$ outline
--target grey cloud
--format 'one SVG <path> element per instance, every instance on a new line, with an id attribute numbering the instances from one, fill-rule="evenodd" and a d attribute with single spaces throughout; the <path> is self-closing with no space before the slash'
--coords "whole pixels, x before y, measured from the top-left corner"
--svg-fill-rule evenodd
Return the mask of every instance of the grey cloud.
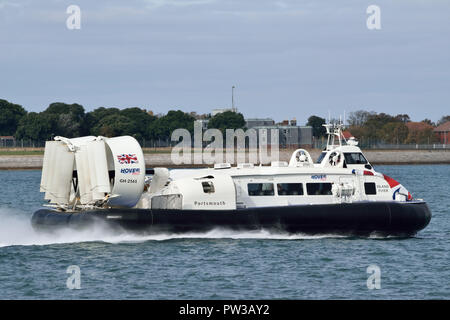
<path id="1" fill-rule="evenodd" d="M 302 123 L 313 112 L 325 117 L 329 109 L 352 111 L 361 108 L 392 113 L 409 113 L 416 121 L 426 117 L 436 120 L 448 110 L 450 75 L 450 63 L 447 56 L 450 49 L 448 14 L 450 6 L 447 2 L 397 1 L 376 1 L 382 11 L 382 31 L 368 31 L 365 25 L 367 7 L 372 2 L 356 1 L 236 1 L 147 1 L 143 0 L 117 1 L 76 1 L 82 10 L 82 30 L 70 31 L 65 28 L 66 9 L 73 1 L 60 0 L 43 2 L 18 1 L 20 7 L 5 6 L 0 11 L 0 58 L 1 64 L 0 97 L 22 104 L 28 109 L 41 110 L 55 100 L 82 103 L 88 109 L 103 106 L 144 106 L 161 113 L 176 106 L 188 111 L 208 112 L 213 108 L 230 104 L 230 86 L 236 85 L 237 104 L 241 111 L 250 116 L 273 116 L 278 120 L 295 116 Z"/>

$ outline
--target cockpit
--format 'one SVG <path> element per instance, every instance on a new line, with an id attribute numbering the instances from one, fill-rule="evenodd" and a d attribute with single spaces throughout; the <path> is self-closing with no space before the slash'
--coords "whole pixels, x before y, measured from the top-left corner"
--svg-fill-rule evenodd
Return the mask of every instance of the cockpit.
<path id="1" fill-rule="evenodd" d="M 320 155 L 316 161 L 316 166 L 325 167 L 334 167 L 349 168 L 361 165 L 370 170 L 372 168 L 368 161 L 362 153 L 351 150 L 346 152 L 345 150 L 346 146 L 338 149 L 327 151 L 323 151 Z"/>
<path id="2" fill-rule="evenodd" d="M 366 159 L 362 153 L 354 152 L 344 152 L 344 156 L 346 164 L 352 164 L 350 165 L 357 164 L 364 164 L 364 165 L 368 163 L 367 159 Z"/>

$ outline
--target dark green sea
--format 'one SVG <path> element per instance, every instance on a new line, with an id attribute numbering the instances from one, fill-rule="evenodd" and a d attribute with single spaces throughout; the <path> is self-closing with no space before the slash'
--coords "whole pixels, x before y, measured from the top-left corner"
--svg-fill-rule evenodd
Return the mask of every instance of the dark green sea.
<path id="1" fill-rule="evenodd" d="M 433 216 L 429 226 L 412 238 L 370 238 L 273 234 L 264 231 L 240 233 L 223 230 L 216 230 L 203 234 L 139 236 L 131 234 L 114 234 L 99 227 L 81 232 L 66 230 L 51 235 L 37 233 L 30 227 L 30 214 L 43 204 L 43 195 L 39 193 L 40 171 L 0 171 L 0 299 L 450 299 L 450 165 L 404 165 L 400 166 L 377 166 L 376 170 L 390 176 L 399 181 L 416 197 L 427 200 Z M 366 270 L 370 264 L 380 268 L 380 289 L 368 289 L 367 280 L 370 275 Z M 68 289 L 66 282 L 71 275 L 67 272 L 68 267 L 74 265 L 80 268 L 80 289 Z"/>

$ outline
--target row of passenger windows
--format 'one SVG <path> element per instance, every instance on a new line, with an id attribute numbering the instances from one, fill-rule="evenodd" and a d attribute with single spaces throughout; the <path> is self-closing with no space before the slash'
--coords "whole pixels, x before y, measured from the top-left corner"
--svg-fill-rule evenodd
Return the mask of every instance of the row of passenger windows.
<path id="1" fill-rule="evenodd" d="M 248 183 L 248 192 L 249 196 L 275 196 L 274 184 L 272 183 Z M 302 183 L 277 183 L 277 192 L 278 196 L 304 195 Z M 332 183 L 306 183 L 307 195 L 332 195 Z M 364 183 L 366 195 L 376 195 L 376 188 L 375 183 Z"/>
<path id="2" fill-rule="evenodd" d="M 248 183 L 248 194 L 251 196 L 275 196 L 274 184 L 272 183 Z M 302 195 L 304 194 L 303 187 L 303 183 L 277 183 L 277 193 L 279 196 Z M 332 195 L 331 189 L 332 185 L 331 183 L 306 183 L 306 186 L 308 195 Z"/>
<path id="3" fill-rule="evenodd" d="M 272 196 L 275 194 L 274 187 L 274 183 L 248 183 L 248 194 L 251 196 Z M 303 195 L 303 187 L 301 183 L 278 183 L 277 186 L 278 195 Z"/>

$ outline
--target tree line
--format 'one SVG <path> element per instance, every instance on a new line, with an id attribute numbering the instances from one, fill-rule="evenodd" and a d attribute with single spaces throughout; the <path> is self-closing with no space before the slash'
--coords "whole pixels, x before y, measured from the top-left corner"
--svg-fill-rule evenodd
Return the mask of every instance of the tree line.
<path id="1" fill-rule="evenodd" d="M 168 140 L 175 129 L 182 128 L 186 129 L 193 133 L 194 121 L 198 119 L 209 119 L 208 128 L 216 128 L 221 130 L 245 128 L 245 121 L 242 114 L 228 111 L 213 116 L 206 114 L 186 113 L 180 110 L 171 110 L 164 114 L 155 115 L 152 111 L 136 107 L 121 109 L 110 107 L 101 107 L 86 113 L 83 106 L 77 103 L 69 104 L 58 102 L 52 103 L 42 112 L 28 112 L 20 105 L 0 99 L 0 136 L 13 136 L 17 139 L 40 141 L 49 140 L 58 135 L 70 138 L 89 135 L 112 137 L 113 136 L 130 135 L 139 140 Z M 433 129 L 437 126 L 450 120 L 450 115 L 444 116 L 435 124 L 430 119 L 425 119 L 420 122 L 412 122 L 408 114 L 399 114 L 395 116 L 384 113 L 379 113 L 360 110 L 349 114 L 347 121 L 347 130 L 360 141 L 374 141 L 392 144 L 425 144 L 434 143 L 438 141 Z M 314 115 L 308 118 L 306 125 L 313 127 L 313 136 L 317 138 L 325 136 L 325 128 L 321 125 L 326 123 L 326 119 Z"/>
<path id="2" fill-rule="evenodd" d="M 81 104 L 69 104 L 58 102 L 52 103 L 43 112 L 28 112 L 20 105 L 0 99 L 0 136 L 13 136 L 17 139 L 32 140 L 49 140 L 56 136 L 63 136 L 69 138 L 90 135 L 111 137 L 125 135 L 130 135 L 139 140 L 146 140 L 169 139 L 173 131 L 178 128 L 184 128 L 193 133 L 195 119 L 210 119 L 208 127 L 221 129 L 228 128 L 238 129 L 246 126 L 243 114 L 231 112 L 224 112 L 213 117 L 209 114 L 198 115 L 194 112 L 186 113 L 180 110 L 171 110 L 164 114 L 154 115 L 152 111 L 135 107 L 123 109 L 101 107 L 87 113 Z"/>
<path id="3" fill-rule="evenodd" d="M 399 114 L 394 116 L 384 113 L 377 113 L 372 111 L 358 110 L 349 114 L 346 125 L 347 130 L 355 137 L 361 141 L 366 142 L 380 142 L 390 144 L 429 144 L 438 142 L 439 140 L 433 131 L 435 127 L 450 120 L 450 115 L 443 116 L 436 124 L 427 118 L 419 122 L 412 122 L 408 114 Z M 316 116 L 311 116 L 308 120 L 307 125 L 313 126 L 313 135 L 319 138 L 325 136 L 325 128 L 321 125 L 326 123 L 326 119 Z M 331 122 L 336 122 L 336 119 L 332 119 Z"/>

